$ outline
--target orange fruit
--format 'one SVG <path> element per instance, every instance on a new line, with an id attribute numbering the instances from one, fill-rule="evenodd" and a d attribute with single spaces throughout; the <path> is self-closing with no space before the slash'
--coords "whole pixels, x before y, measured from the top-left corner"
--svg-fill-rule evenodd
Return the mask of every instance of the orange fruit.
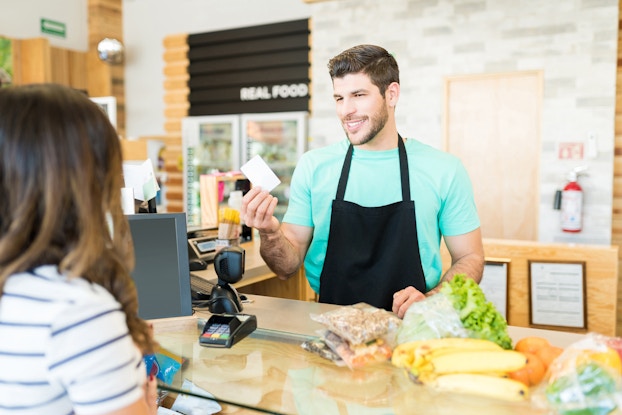
<path id="1" fill-rule="evenodd" d="M 563 349 L 556 346 L 551 345 L 540 348 L 536 353 L 536 354 L 544 364 L 547 369 L 551 364 L 563 351 Z"/>
<path id="2" fill-rule="evenodd" d="M 515 350 L 525 353 L 529 353 L 536 354 L 538 350 L 546 346 L 550 346 L 550 342 L 546 339 L 541 337 L 535 336 L 529 336 L 521 339 L 515 344 Z"/>
<path id="3" fill-rule="evenodd" d="M 521 382 L 527 386 L 533 386 L 539 384 L 543 379 L 546 372 L 546 368 L 544 364 L 537 355 L 527 352 L 521 352 L 526 356 L 527 362 L 525 366 L 518 370 L 508 373 L 508 377 L 514 380 Z"/>

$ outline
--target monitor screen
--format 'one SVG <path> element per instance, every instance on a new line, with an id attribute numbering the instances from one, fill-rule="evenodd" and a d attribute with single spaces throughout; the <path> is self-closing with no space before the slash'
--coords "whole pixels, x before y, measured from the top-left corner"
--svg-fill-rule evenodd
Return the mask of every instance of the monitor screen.
<path id="1" fill-rule="evenodd" d="M 139 316 L 144 319 L 152 319 L 185 316 L 191 315 L 192 311 L 186 220 L 185 213 L 146 213 L 142 214 L 127 215 L 134 244 L 135 260 L 135 266 L 132 276 L 135 282 L 138 294 L 139 308 Z"/>

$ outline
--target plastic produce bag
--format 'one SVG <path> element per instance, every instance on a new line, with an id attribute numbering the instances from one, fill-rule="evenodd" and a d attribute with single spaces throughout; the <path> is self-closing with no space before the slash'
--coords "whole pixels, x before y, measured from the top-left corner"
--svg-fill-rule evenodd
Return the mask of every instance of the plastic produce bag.
<path id="1" fill-rule="evenodd" d="M 468 332 L 464 327 L 458 313 L 453 306 L 450 300 L 443 294 L 439 293 L 429 297 L 421 301 L 414 303 L 409 307 L 404 316 L 403 321 L 397 332 L 397 344 L 401 344 L 417 340 L 421 340 L 452 337 L 460 337 L 464 338 L 469 337 Z"/>
<path id="2" fill-rule="evenodd" d="M 589 332 L 584 338 L 567 347 L 562 354 L 551 363 L 544 382 L 537 389 L 534 393 L 532 399 L 535 405 L 548 408 L 553 413 L 563 415 L 602 415 L 620 413 L 622 406 L 622 363 L 617 350 L 609 346 L 613 338 Z"/>

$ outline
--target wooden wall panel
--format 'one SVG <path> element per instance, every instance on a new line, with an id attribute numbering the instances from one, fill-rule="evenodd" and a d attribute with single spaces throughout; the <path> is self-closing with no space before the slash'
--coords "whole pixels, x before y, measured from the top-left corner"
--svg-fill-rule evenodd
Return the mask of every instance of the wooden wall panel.
<path id="1" fill-rule="evenodd" d="M 88 78 L 86 60 L 86 53 L 82 52 L 74 51 L 69 51 L 68 54 L 69 76 L 69 81 L 71 86 L 77 89 L 87 91 L 88 87 Z"/>
<path id="2" fill-rule="evenodd" d="M 34 83 L 54 82 L 81 90 L 87 91 L 86 53 L 53 47 L 47 38 L 34 38 L 32 39 L 13 39 L 13 63 L 14 71 L 13 84 L 20 85 Z"/>
<path id="3" fill-rule="evenodd" d="M 55 83 L 61 84 L 67 86 L 71 86 L 70 73 L 69 50 L 55 47 L 50 47 L 50 62 L 51 72 L 52 78 Z"/>
<path id="4" fill-rule="evenodd" d="M 165 143 L 165 149 L 163 154 L 165 171 L 167 176 L 166 189 L 167 211 L 172 212 L 183 212 L 183 193 L 181 120 L 188 115 L 189 105 L 188 99 L 189 89 L 187 84 L 189 79 L 188 70 L 189 61 L 187 57 L 188 49 L 187 34 L 177 34 L 165 37 L 163 43 L 165 51 L 163 55 L 164 63 L 163 72 L 165 76 L 164 85 L 165 123 L 164 128 L 167 135 L 163 139 Z"/>
<path id="5" fill-rule="evenodd" d="M 614 175 L 611 242 L 615 245 L 622 246 L 622 35 L 620 29 L 618 31 L 618 53 L 615 112 L 615 126 L 614 132 L 615 136 L 614 151 Z M 617 315 L 617 335 L 622 335 L 622 280 L 618 274 L 617 295 L 618 300 L 617 307 L 619 311 Z M 622 27 L 622 2 L 620 2 L 620 11 L 619 16 L 620 21 L 619 28 Z M 622 269 L 622 253 L 620 253 L 619 264 L 619 269 Z"/>
<path id="6" fill-rule="evenodd" d="M 51 47 L 50 52 L 51 81 L 57 83 L 87 92 L 88 87 L 88 81 L 86 65 L 86 54 L 82 52 L 74 51 L 66 49 Z"/>
<path id="7" fill-rule="evenodd" d="M 52 82 L 52 71 L 50 63 L 51 57 L 51 50 L 49 40 L 45 38 L 34 38 L 30 39 L 14 40 L 13 45 L 13 84 L 20 85 L 34 83 Z"/>

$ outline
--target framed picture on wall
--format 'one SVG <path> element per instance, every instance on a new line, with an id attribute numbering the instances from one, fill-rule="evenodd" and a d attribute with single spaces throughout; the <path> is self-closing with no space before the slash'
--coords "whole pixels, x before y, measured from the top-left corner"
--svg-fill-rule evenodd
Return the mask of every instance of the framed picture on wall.
<path id="1" fill-rule="evenodd" d="M 508 291 L 509 280 L 508 282 L 509 269 L 511 260 L 504 258 L 487 258 L 485 264 L 482 280 L 480 282 L 480 286 L 486 297 L 503 316 L 507 320 L 508 318 L 508 308 L 509 298 Z"/>
<path id="2" fill-rule="evenodd" d="M 530 325 L 554 329 L 566 328 L 587 329 L 587 314 L 585 262 L 535 261 L 528 261 L 529 265 L 530 320 Z"/>
<path id="3" fill-rule="evenodd" d="M 93 102 L 97 103 L 108 116 L 111 123 L 117 129 L 117 104 L 116 97 L 112 96 L 106 96 L 104 97 L 89 97 Z"/>

